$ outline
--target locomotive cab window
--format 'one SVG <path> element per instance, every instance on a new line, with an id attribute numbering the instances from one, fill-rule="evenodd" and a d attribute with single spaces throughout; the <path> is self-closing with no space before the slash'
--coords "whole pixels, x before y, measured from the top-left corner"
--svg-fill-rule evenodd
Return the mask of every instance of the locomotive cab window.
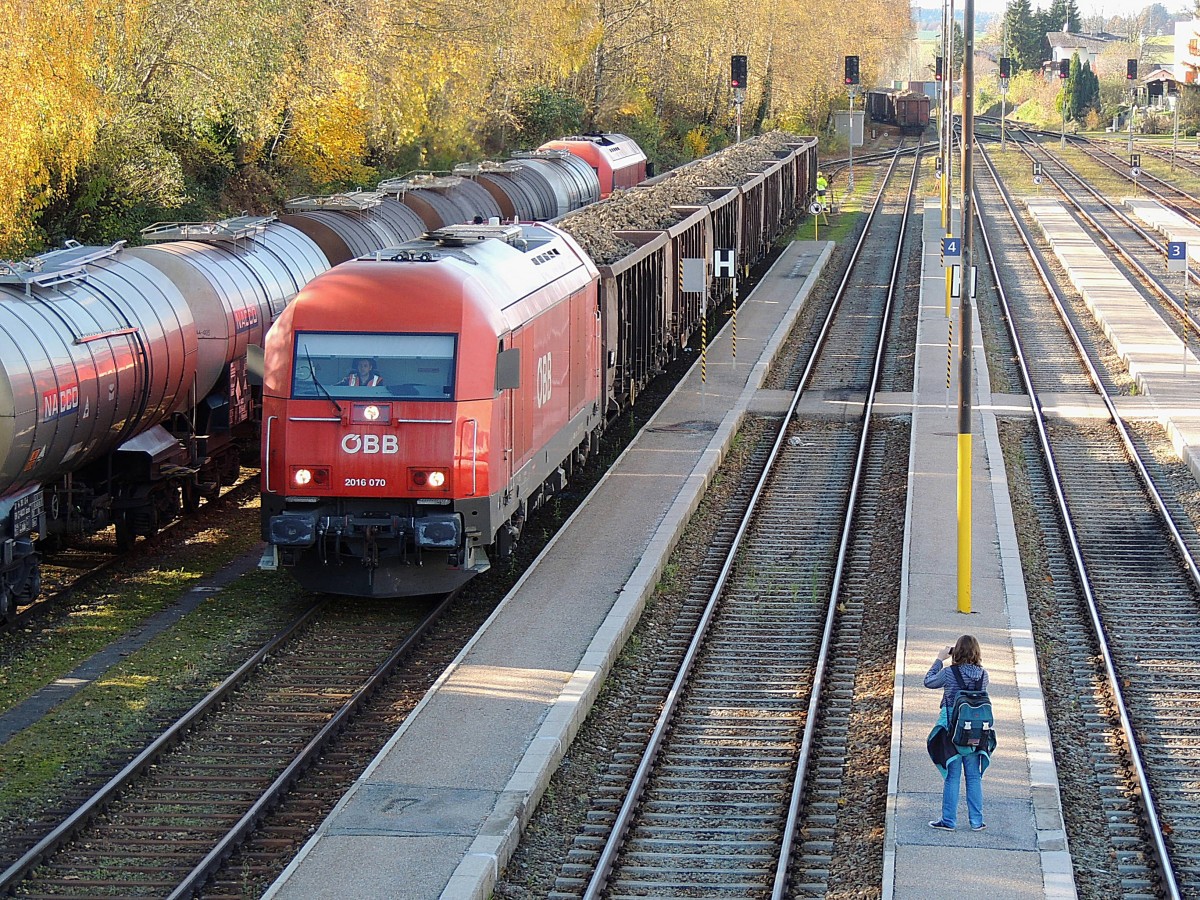
<path id="1" fill-rule="evenodd" d="M 325 397 L 351 399 L 367 397 L 431 400 L 449 400 L 453 397 L 456 345 L 456 336 L 437 334 L 353 334 L 318 332 L 303 332 L 296 335 L 292 389 L 293 398 Z"/>

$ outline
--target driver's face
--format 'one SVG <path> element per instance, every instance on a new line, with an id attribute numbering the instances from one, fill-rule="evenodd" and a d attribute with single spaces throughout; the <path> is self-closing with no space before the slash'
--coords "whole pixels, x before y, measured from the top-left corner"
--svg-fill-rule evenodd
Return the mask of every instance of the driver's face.
<path id="1" fill-rule="evenodd" d="M 371 364 L 369 360 L 361 359 L 356 362 L 358 374 L 364 377 L 370 373 L 371 369 Z"/>

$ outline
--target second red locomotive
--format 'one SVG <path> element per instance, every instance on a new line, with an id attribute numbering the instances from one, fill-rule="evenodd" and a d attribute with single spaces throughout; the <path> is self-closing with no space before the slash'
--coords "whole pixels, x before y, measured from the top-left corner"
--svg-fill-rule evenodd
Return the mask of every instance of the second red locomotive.
<path id="1" fill-rule="evenodd" d="M 636 186 L 646 179 L 649 173 L 646 156 L 637 143 L 625 135 L 612 133 L 588 133 L 583 135 L 565 137 L 545 143 L 538 149 L 567 151 L 589 164 L 596 174 L 600 183 L 600 198 L 606 198 L 615 190 L 626 189 Z"/>
<path id="2" fill-rule="evenodd" d="M 362 596 L 390 597 L 444 592 L 489 567 L 489 554 L 506 556 L 529 513 L 564 484 L 568 470 L 589 451 L 602 425 L 600 331 L 597 309 L 598 269 L 571 238 L 551 225 L 451 225 L 421 239 L 344 264 L 311 281 L 268 333 L 264 356 L 263 533 L 269 545 L 266 564 L 290 567 L 302 583 L 315 590 Z"/>

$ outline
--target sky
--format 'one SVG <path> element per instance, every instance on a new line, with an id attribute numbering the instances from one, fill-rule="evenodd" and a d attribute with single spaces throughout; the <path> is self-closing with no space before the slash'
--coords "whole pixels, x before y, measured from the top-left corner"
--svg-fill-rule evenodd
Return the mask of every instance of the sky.
<path id="1" fill-rule="evenodd" d="M 1191 3 L 1178 0 L 1135 0 L 1131 3 L 1117 0 L 1076 0 L 1076 4 L 1081 16 L 1086 19 L 1098 14 L 1106 18 L 1116 15 L 1128 15 L 1133 8 L 1139 10 L 1158 1 L 1170 12 L 1191 8 Z M 1002 14 L 1007 5 L 1007 0 L 975 0 L 976 13 Z M 942 3 L 929 0 L 922 0 L 914 5 L 924 8 L 941 9 Z M 1031 0 L 1031 9 L 1048 9 L 1051 0 Z M 962 9 L 963 0 L 955 0 L 955 8 Z"/>

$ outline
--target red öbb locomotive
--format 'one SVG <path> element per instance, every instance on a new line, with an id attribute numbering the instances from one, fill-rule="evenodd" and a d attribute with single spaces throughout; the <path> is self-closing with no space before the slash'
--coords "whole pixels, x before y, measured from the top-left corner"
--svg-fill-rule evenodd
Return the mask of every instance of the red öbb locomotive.
<path id="1" fill-rule="evenodd" d="M 449 226 L 418 240 L 344 264 L 312 280 L 286 309 L 268 334 L 264 353 L 263 534 L 269 545 L 265 565 L 290 567 L 297 580 L 315 590 L 380 598 L 445 592 L 490 567 L 489 556 L 507 556 L 528 514 L 564 484 L 567 472 L 592 448 L 602 424 L 600 320 L 597 315 L 598 270 L 571 238 L 549 224 Z"/>

